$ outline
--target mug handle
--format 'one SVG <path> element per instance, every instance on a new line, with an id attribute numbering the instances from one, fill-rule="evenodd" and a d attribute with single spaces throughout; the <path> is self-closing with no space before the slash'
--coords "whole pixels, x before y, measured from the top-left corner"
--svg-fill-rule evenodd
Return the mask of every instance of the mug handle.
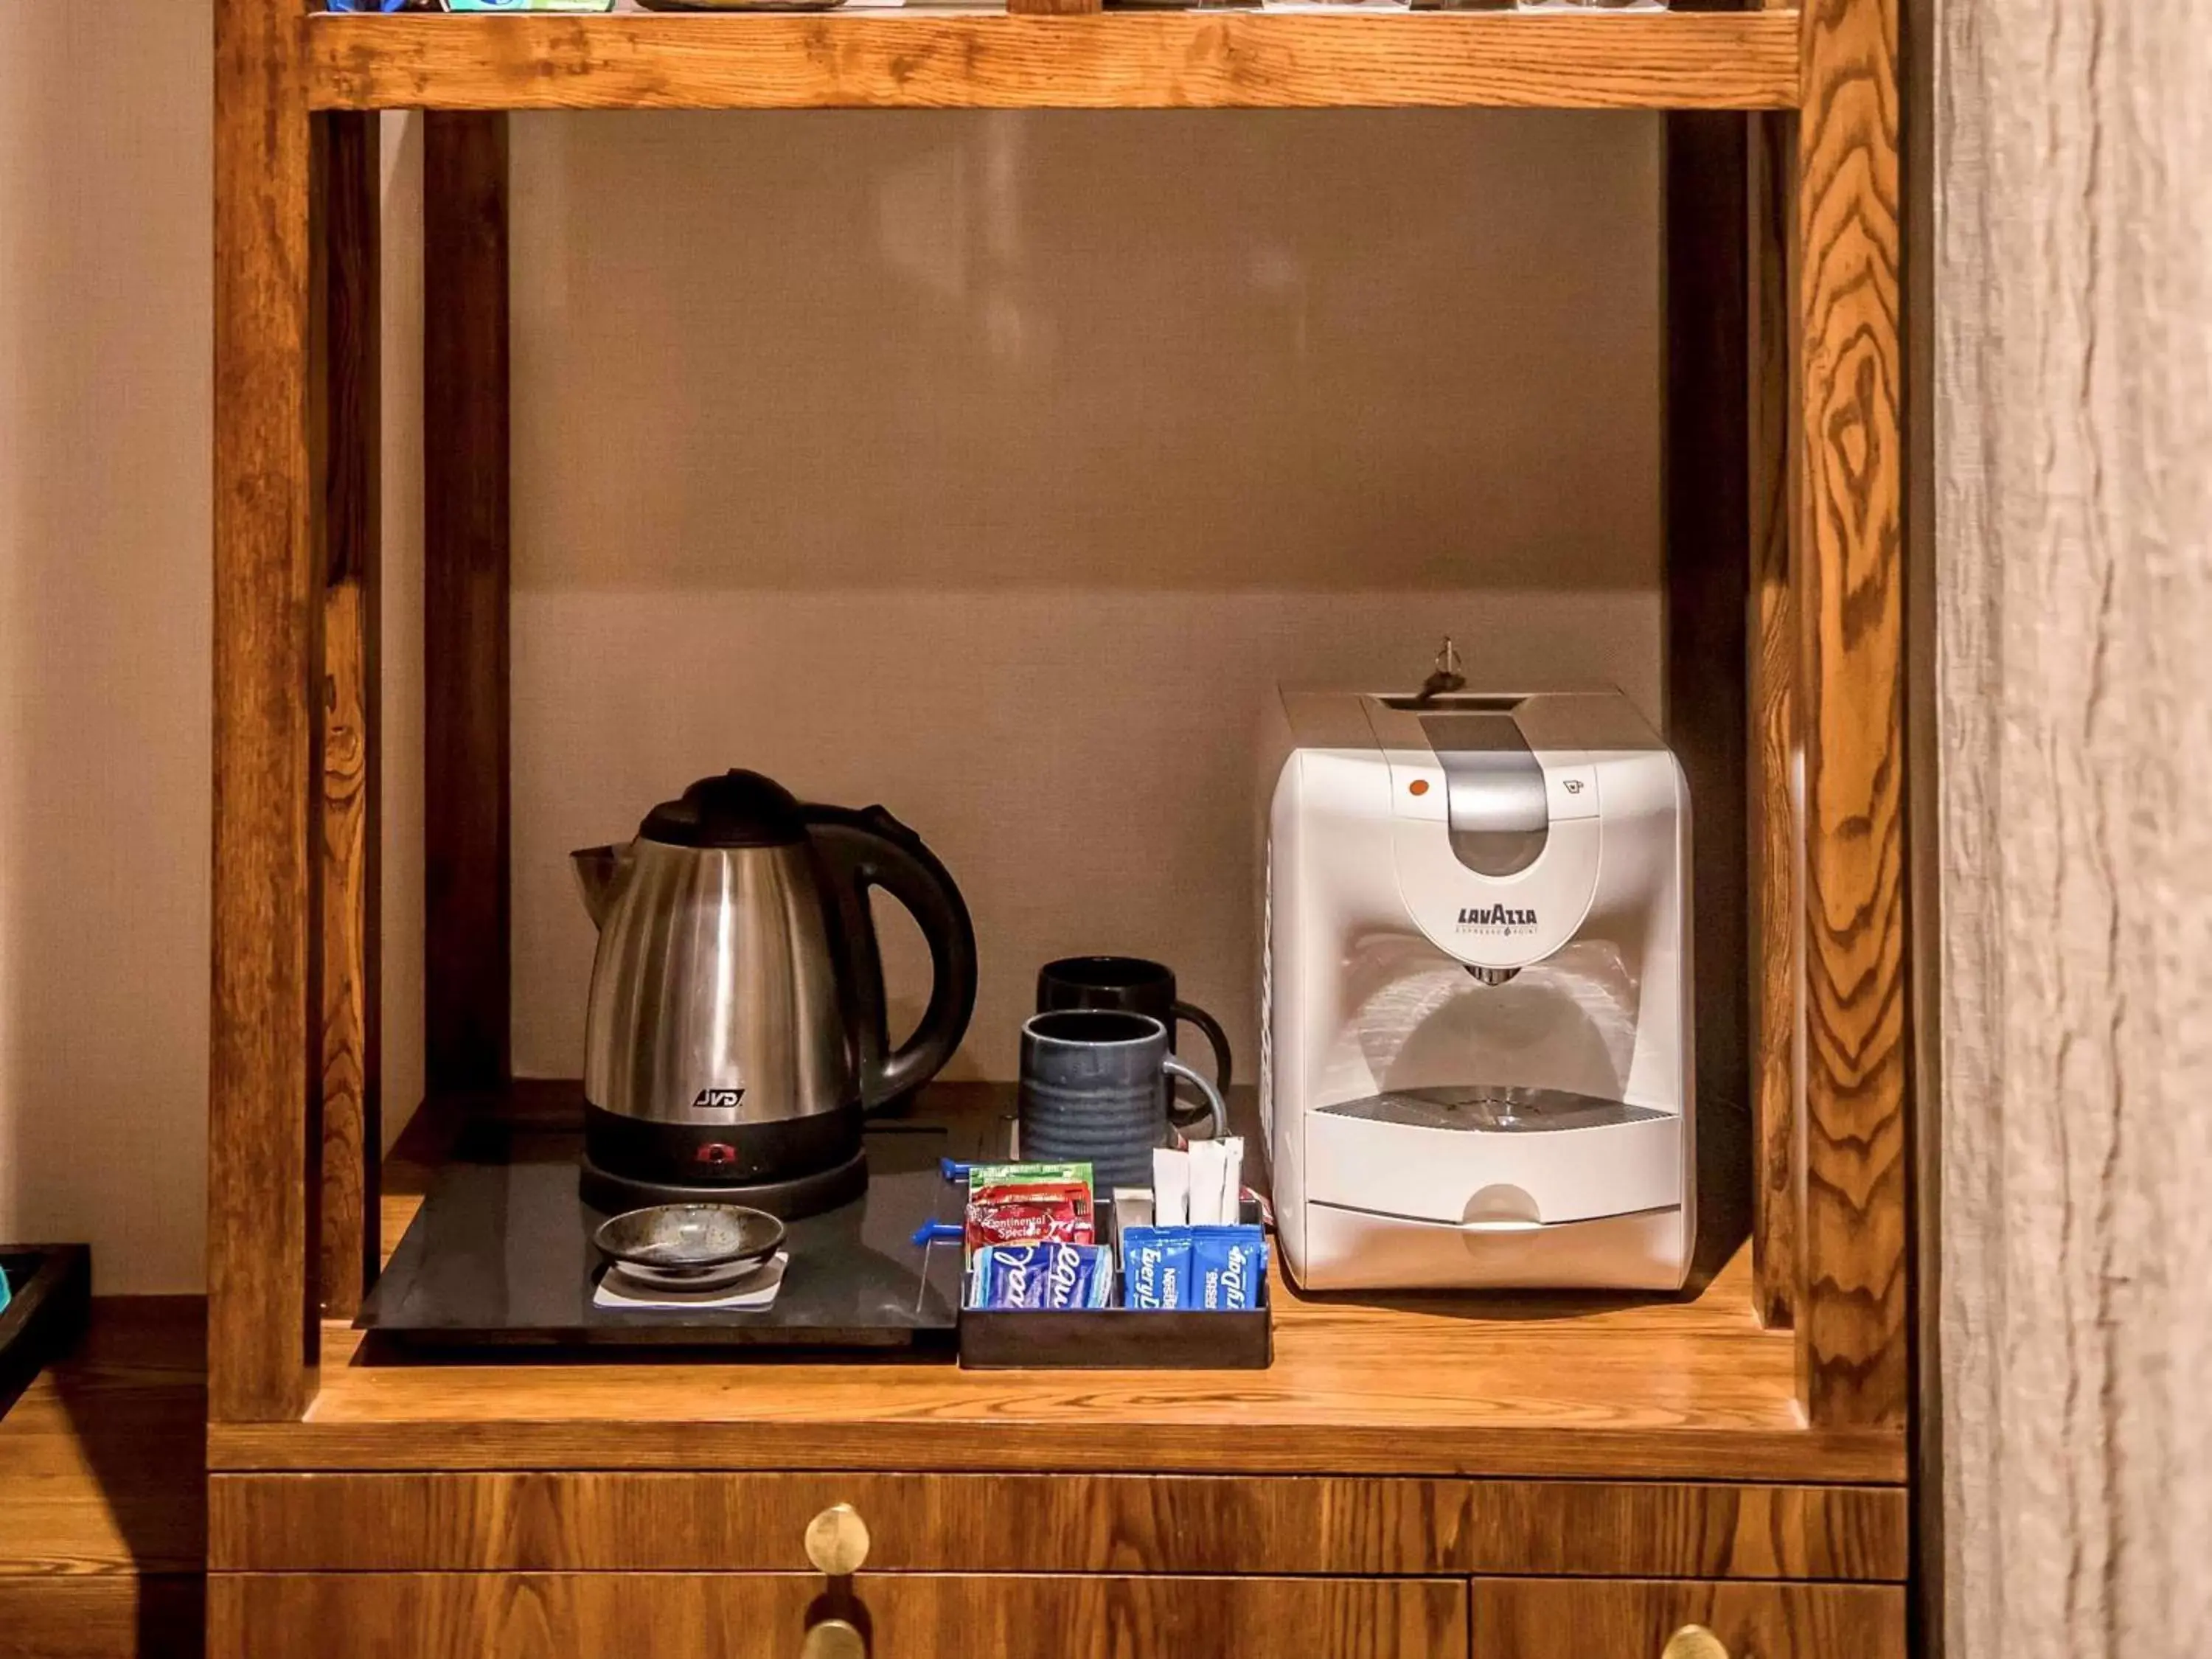
<path id="1" fill-rule="evenodd" d="M 1228 1119 L 1224 1100 L 1214 1084 L 1200 1073 L 1170 1055 L 1163 1060 L 1163 1068 L 1170 1079 L 1179 1078 L 1190 1083 L 1204 1096 L 1212 1113 L 1215 1137 L 1225 1137 L 1228 1132 Z M 1169 1085 L 1171 1099 L 1173 1085 Z"/>
<path id="2" fill-rule="evenodd" d="M 1206 1039 L 1213 1054 L 1216 1091 L 1224 1096 L 1231 1085 L 1232 1063 L 1231 1048 L 1224 1029 L 1213 1017 L 1196 1005 L 1178 1000 L 1172 1005 L 1172 1019 L 1194 1024 Z M 1171 1087 L 1170 1101 L 1170 1116 L 1177 1115 L 1178 1107 Z"/>

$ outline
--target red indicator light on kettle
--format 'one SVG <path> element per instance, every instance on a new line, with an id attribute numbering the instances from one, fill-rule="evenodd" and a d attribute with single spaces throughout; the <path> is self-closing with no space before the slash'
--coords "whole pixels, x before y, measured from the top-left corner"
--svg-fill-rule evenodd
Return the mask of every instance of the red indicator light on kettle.
<path id="1" fill-rule="evenodd" d="M 1408 793 L 1417 797 L 1424 795 L 1429 791 L 1430 784 L 1426 779 L 1416 778 L 1408 782 Z"/>

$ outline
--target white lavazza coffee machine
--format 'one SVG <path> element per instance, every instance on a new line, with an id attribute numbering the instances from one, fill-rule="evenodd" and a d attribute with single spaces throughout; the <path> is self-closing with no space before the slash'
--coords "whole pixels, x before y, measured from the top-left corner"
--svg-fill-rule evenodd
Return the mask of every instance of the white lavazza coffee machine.
<path id="1" fill-rule="evenodd" d="M 1677 760 L 1617 691 L 1407 696 L 1284 690 L 1269 710 L 1260 796 L 1264 853 L 1261 1092 L 1280 1244 L 1290 1272 L 1307 1288 L 1567 1287 L 1678 1290 L 1686 1280 L 1694 1233 L 1688 799 Z"/>

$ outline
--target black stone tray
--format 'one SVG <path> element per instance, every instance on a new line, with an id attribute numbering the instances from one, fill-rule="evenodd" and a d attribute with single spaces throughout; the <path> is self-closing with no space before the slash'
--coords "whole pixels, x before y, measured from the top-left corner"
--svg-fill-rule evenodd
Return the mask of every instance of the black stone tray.
<path id="1" fill-rule="evenodd" d="M 3 1414 L 40 1370 L 65 1354 L 82 1336 L 88 1314 L 91 1286 L 90 1249 L 85 1245 L 0 1244 L 0 1273 L 5 1273 L 12 1299 L 0 1315 L 0 1414 Z"/>
<path id="2" fill-rule="evenodd" d="M 604 1214 L 582 1202 L 576 1186 L 580 1134 L 477 1135 L 436 1175 L 422 1206 L 364 1304 L 356 1327 L 369 1334 L 372 1358 L 451 1357 L 488 1350 L 789 1349 L 951 1350 L 957 1320 L 959 1253 L 913 1243 L 922 1223 L 959 1213 L 962 1189 L 942 1180 L 939 1158 L 965 1151 L 961 1137 L 934 1122 L 872 1124 L 866 1135 L 871 1179 L 865 1196 L 838 1210 L 789 1224 L 785 1280 L 774 1305 L 763 1310 L 608 1309 L 593 1305 L 593 1291 L 606 1267 L 590 1241 Z"/>

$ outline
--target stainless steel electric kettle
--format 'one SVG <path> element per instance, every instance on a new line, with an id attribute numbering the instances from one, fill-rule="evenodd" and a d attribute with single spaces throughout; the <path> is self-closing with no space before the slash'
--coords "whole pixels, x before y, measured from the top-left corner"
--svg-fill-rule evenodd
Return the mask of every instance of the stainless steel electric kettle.
<path id="1" fill-rule="evenodd" d="M 878 805 L 861 811 L 803 803 L 760 773 L 736 770 L 701 781 L 648 813 L 631 843 L 585 849 L 571 855 L 586 903 L 599 931 L 586 1027 L 586 1148 L 582 1170 L 585 1201 L 606 1211 L 696 1196 L 744 1202 L 787 1218 L 817 1212 L 857 1197 L 866 1182 L 862 1115 L 911 1093 L 950 1060 L 972 1015 L 976 987 L 975 945 L 969 912 L 951 876 L 915 834 Z M 918 1029 L 895 1051 L 890 1045 L 880 955 L 868 899 L 879 887 L 911 911 L 933 957 L 933 987 Z"/>

